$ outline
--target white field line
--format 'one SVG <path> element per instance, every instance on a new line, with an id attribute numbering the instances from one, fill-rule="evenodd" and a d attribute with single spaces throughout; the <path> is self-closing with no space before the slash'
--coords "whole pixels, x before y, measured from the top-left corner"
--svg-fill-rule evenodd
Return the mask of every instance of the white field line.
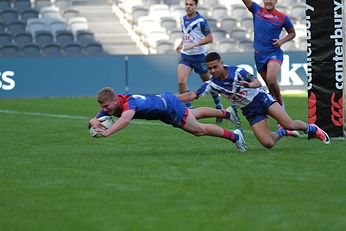
<path id="1" fill-rule="evenodd" d="M 35 116 L 46 117 L 55 118 L 70 119 L 83 120 L 87 120 L 91 118 L 91 117 L 82 116 L 78 116 L 62 114 L 52 114 L 48 113 L 32 112 L 26 112 L 10 110 L 4 110 L 0 109 L 0 113 L 7 114 L 23 115 L 30 116 Z M 134 120 L 130 123 L 141 125 L 146 125 L 165 126 L 171 126 L 162 122 L 154 121 L 151 122 L 146 120 Z M 248 133 L 252 133 L 252 131 L 247 130 L 243 130 L 243 132 Z"/>

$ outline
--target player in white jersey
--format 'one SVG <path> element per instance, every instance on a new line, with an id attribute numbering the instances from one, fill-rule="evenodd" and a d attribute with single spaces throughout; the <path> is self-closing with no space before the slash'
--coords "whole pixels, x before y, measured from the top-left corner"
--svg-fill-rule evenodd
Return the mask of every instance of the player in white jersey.
<path id="1" fill-rule="evenodd" d="M 261 83 L 257 78 L 241 68 L 234 66 L 225 66 L 218 53 L 212 52 L 207 55 L 205 60 L 209 71 L 212 76 L 210 80 L 202 84 L 198 90 L 179 95 L 179 98 L 184 102 L 188 102 L 196 99 L 211 92 L 218 93 L 229 100 L 233 104 L 238 106 L 242 110 L 243 114 L 249 122 L 254 133 L 260 143 L 267 148 L 272 148 L 282 136 L 292 135 L 292 130 L 299 130 L 316 137 L 326 144 L 331 143 L 327 133 L 314 124 L 308 124 L 299 120 L 292 120 L 278 102 L 274 100 L 272 96 L 264 91 L 261 87 Z M 269 128 L 268 114 L 283 126 L 275 132 L 271 132 Z"/>
<path id="2" fill-rule="evenodd" d="M 193 69 L 199 75 L 203 82 L 209 80 L 210 76 L 207 68 L 205 64 L 205 59 L 206 51 L 204 45 L 211 43 L 213 39 L 211 31 L 207 22 L 197 11 L 198 0 L 185 0 L 185 5 L 186 15 L 182 17 L 181 24 L 181 28 L 183 35 L 181 42 L 176 49 L 177 52 L 180 53 L 180 57 L 178 66 L 177 70 L 178 76 L 178 85 L 180 93 L 184 93 L 188 91 L 187 80 Z M 215 103 L 216 109 L 222 109 L 222 106 L 220 102 L 220 98 L 218 94 L 212 94 L 213 99 Z M 187 101 L 186 106 L 190 108 L 192 107 L 191 103 Z M 217 122 L 221 122 L 219 119 Z"/>

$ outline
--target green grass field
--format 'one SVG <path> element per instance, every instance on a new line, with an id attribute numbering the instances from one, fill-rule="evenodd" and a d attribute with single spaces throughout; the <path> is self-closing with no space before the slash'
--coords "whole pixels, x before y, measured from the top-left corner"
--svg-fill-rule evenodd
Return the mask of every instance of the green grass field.
<path id="1" fill-rule="evenodd" d="M 283 138 L 271 151 L 263 148 L 251 133 L 244 117 L 241 117 L 249 149 L 247 153 L 240 153 L 230 141 L 209 137 L 197 137 L 158 122 L 135 120 L 124 130 L 108 138 L 96 139 L 89 136 L 86 126 L 88 119 L 96 113 L 98 106 L 94 98 L 49 98 L 45 99 L 0 99 L 0 121 L 1 125 L 0 142 L 0 230 L 42 230 L 46 231 L 79 230 L 229 230 L 268 231 L 273 230 L 305 231 L 310 230 L 319 231 L 346 230 L 346 141 L 334 138 L 329 146 L 315 139 L 309 140 L 304 134 L 299 138 Z M 307 120 L 307 100 L 305 94 L 284 97 L 287 111 L 294 118 Z M 193 106 L 211 105 L 211 99 L 205 97 Z M 223 122 L 222 126 L 229 127 L 229 123 Z M 202 122 L 215 122 L 209 118 Z"/>

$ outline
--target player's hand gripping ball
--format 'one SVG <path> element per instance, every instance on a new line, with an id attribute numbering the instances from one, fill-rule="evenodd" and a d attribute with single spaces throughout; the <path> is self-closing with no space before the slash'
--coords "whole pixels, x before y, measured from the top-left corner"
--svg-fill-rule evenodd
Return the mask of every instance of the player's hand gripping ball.
<path id="1" fill-rule="evenodd" d="M 113 118 L 110 116 L 103 116 L 99 118 L 98 117 L 98 121 L 102 122 L 101 123 L 101 128 L 104 129 L 108 129 L 114 122 Z M 97 134 L 94 127 L 91 127 L 90 130 L 90 135 L 95 138 L 98 138 L 103 137 L 101 135 Z"/>

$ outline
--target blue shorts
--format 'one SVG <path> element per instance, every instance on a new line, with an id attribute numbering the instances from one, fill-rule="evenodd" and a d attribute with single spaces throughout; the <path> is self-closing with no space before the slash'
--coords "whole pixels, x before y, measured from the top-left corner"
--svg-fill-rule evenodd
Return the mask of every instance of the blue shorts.
<path id="1" fill-rule="evenodd" d="M 165 92 L 165 93 L 160 94 L 166 106 L 166 114 L 160 118 L 161 121 L 167 124 L 169 124 L 175 127 L 182 128 L 183 128 L 184 125 L 186 121 L 188 114 L 188 110 L 183 102 L 174 94 L 169 92 Z"/>
<path id="2" fill-rule="evenodd" d="M 264 53 L 259 51 L 255 51 L 255 60 L 257 71 L 260 73 L 267 70 L 267 64 L 271 61 L 277 62 L 281 64 L 283 61 L 283 52 L 280 48 L 278 51 L 268 53 Z"/>
<path id="3" fill-rule="evenodd" d="M 180 56 L 179 60 L 179 64 L 183 64 L 193 69 L 196 73 L 200 74 L 204 74 L 208 73 L 208 69 L 205 63 L 205 56 L 204 54 L 196 55 L 188 55 L 181 53 Z"/>
<path id="4" fill-rule="evenodd" d="M 252 101 L 251 103 L 243 108 L 241 108 L 243 114 L 249 122 L 251 126 L 263 120 L 268 118 L 268 109 L 272 104 L 276 102 L 273 97 L 269 94 L 265 92 L 260 92 Z"/>

